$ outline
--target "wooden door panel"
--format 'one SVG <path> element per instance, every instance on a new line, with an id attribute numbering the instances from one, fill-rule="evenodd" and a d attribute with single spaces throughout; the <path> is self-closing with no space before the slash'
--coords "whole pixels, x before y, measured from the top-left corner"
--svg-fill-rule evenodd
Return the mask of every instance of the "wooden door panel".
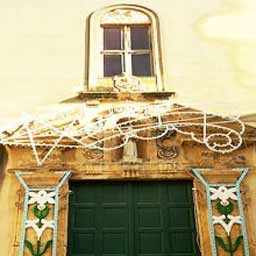
<path id="1" fill-rule="evenodd" d="M 71 183 L 72 195 L 70 199 L 69 239 L 68 256 L 195 256 L 199 255 L 197 250 L 192 195 L 192 186 L 190 182 L 157 182 L 153 181 L 141 182 L 132 181 L 128 182 L 88 181 L 88 182 Z"/>

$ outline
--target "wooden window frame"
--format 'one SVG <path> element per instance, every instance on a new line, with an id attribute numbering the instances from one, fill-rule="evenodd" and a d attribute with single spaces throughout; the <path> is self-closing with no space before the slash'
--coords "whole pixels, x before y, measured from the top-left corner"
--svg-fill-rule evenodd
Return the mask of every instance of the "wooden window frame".
<path id="1" fill-rule="evenodd" d="M 140 27 L 139 26 L 148 28 L 148 36 L 150 45 L 152 40 L 151 37 L 151 28 L 149 24 L 133 24 L 135 25 L 129 24 L 106 24 L 101 26 L 101 31 L 102 37 L 104 34 L 104 28 L 111 28 L 120 27 L 121 29 L 121 44 L 123 45 L 123 49 L 117 50 L 105 50 L 103 46 L 105 44 L 102 44 L 101 55 L 101 63 L 99 71 L 99 76 L 102 77 L 110 77 L 108 76 L 104 76 L 104 56 L 107 55 L 121 55 L 122 72 L 124 72 L 131 76 L 133 75 L 132 64 L 132 56 L 138 54 L 136 55 L 149 54 L 150 56 L 150 71 L 151 75 L 149 76 L 154 76 L 154 69 L 153 64 L 152 66 L 154 55 L 153 57 L 152 47 L 150 46 L 150 49 L 137 49 L 133 50 L 131 47 L 131 27 L 134 26 Z M 105 41 L 103 37 L 102 42 Z"/>

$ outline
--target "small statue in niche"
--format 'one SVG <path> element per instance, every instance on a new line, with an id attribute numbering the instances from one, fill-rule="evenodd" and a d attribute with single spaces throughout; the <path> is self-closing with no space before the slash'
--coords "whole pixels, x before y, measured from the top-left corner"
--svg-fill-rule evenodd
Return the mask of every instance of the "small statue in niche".
<path id="1" fill-rule="evenodd" d="M 135 139 L 131 138 L 129 138 L 127 143 L 124 145 L 123 150 L 123 156 L 122 160 L 125 162 L 137 162 L 138 159 L 137 146 Z"/>
<path id="2" fill-rule="evenodd" d="M 136 141 L 136 139 L 132 137 L 129 137 L 128 140 L 128 142 L 124 145 L 123 150 L 123 155 L 122 160 L 125 162 L 134 163 L 141 162 L 141 160 L 142 159 L 138 158 L 138 151 Z M 130 131 L 133 129 L 129 128 L 129 132 Z"/>

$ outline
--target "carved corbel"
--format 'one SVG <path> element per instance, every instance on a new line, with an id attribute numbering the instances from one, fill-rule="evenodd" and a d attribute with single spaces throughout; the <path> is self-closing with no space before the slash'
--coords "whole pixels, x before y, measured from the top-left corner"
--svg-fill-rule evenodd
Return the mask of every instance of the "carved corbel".
<path id="1" fill-rule="evenodd" d="M 168 145 L 169 143 L 168 142 L 171 138 L 172 137 L 176 135 L 176 131 L 172 130 L 170 130 L 165 136 L 156 140 L 157 148 L 157 154 L 158 158 L 162 159 L 167 160 L 175 159 L 179 154 L 179 150 L 177 146 L 173 144 L 169 145 Z"/>

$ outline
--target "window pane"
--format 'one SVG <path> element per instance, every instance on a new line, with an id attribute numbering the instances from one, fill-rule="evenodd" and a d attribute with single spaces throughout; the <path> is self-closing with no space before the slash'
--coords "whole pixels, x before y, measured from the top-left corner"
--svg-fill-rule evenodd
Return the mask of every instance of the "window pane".
<path id="1" fill-rule="evenodd" d="M 132 26 L 131 29 L 131 49 L 150 49 L 150 42 L 149 38 L 148 27 L 136 26 Z"/>
<path id="2" fill-rule="evenodd" d="M 136 76 L 150 76 L 152 75 L 151 66 L 150 54 L 144 54 L 140 55 L 132 55 L 132 74 Z"/>
<path id="3" fill-rule="evenodd" d="M 114 28 L 104 28 L 104 50 L 120 50 L 121 48 L 121 29 L 120 27 L 116 27 Z"/>
<path id="4" fill-rule="evenodd" d="M 120 74 L 122 72 L 121 55 L 104 55 L 104 76 L 112 76 Z"/>

